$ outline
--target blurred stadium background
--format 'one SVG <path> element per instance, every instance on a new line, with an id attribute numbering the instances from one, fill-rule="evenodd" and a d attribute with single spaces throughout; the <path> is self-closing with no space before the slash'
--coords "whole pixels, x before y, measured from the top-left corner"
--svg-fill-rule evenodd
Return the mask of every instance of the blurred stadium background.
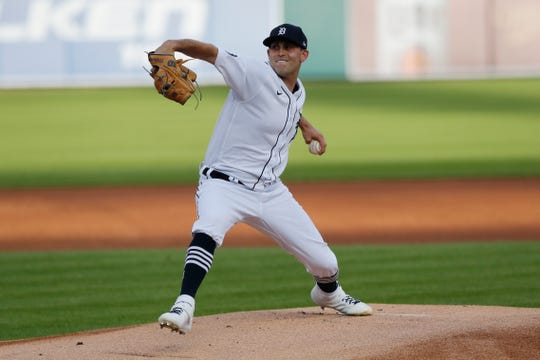
<path id="1" fill-rule="evenodd" d="M 214 43 L 233 51 L 253 57 L 266 57 L 261 41 L 272 27 L 283 22 L 293 22 L 303 27 L 308 36 L 312 57 L 302 70 L 304 79 L 363 80 L 508 77 L 528 77 L 540 75 L 540 24 L 536 18 L 540 11 L 540 1 L 532 0 L 226 0 L 0 0 L 0 87 L 4 89 L 26 87 L 136 86 L 151 84 L 142 68 L 147 64 L 145 50 L 152 50 L 167 38 L 191 37 Z M 198 62 L 193 64 L 200 75 L 201 83 L 219 83 L 220 77 L 211 66 Z"/>

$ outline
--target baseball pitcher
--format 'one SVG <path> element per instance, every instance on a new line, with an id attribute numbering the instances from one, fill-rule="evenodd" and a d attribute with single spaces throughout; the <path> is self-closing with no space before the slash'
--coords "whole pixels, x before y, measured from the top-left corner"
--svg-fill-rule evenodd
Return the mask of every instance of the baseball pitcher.
<path id="1" fill-rule="evenodd" d="M 196 75 L 173 55 L 177 52 L 213 64 L 222 75 L 230 90 L 216 124 L 200 169 L 200 179 L 196 194 L 197 218 L 192 227 L 192 240 L 187 250 L 180 293 L 170 310 L 159 317 L 159 325 L 184 334 L 191 330 L 194 315 L 196 293 L 213 263 L 215 250 L 222 245 L 226 234 L 236 223 L 243 222 L 270 236 L 277 244 L 303 264 L 315 281 L 310 297 L 317 305 L 334 309 L 345 315 L 372 315 L 372 309 L 364 303 L 348 295 L 338 283 L 338 261 L 310 218 L 279 178 L 287 164 L 289 148 L 299 129 L 311 152 L 320 155 L 325 152 L 327 144 L 323 135 L 303 115 L 303 107 L 306 96 L 304 87 L 298 76 L 302 63 L 308 59 L 307 39 L 301 28 L 290 24 L 283 24 L 273 29 L 263 43 L 267 48 L 268 60 L 264 62 L 240 56 L 211 44 L 189 39 L 168 40 L 148 55 L 152 68 L 150 75 L 154 78 L 157 91 L 169 99 L 184 104 L 195 90 Z"/>

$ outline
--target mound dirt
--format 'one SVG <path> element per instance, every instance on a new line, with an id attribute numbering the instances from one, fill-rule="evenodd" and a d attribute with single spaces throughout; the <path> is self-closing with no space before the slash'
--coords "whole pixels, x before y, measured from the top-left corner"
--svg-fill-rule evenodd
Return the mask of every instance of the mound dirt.
<path id="1" fill-rule="evenodd" d="M 160 328 L 157 323 L 99 332 L 79 333 L 65 336 L 4 344 L 0 347 L 0 359 L 53 359 L 57 360 L 86 359 L 115 359 L 122 360 L 142 358 L 163 359 L 262 359 L 322 359 L 490 359 L 536 359 L 540 353 L 540 309 L 509 308 L 505 307 L 401 305 L 374 304 L 375 315 L 367 317 L 348 317 L 315 308 L 247 312 L 195 317 L 193 331 L 184 336 Z"/>

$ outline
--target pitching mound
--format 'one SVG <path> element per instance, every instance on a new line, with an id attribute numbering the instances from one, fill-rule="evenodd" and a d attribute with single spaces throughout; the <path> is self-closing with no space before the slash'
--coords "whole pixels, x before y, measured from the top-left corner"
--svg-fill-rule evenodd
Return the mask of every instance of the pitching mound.
<path id="1" fill-rule="evenodd" d="M 351 317 L 341 316 L 332 311 L 322 311 L 318 308 L 311 308 L 233 313 L 195 318 L 192 332 L 186 335 L 160 330 L 157 322 L 133 327 L 95 332 L 79 333 L 65 336 L 7 343 L 0 345 L 0 359 L 131 359 L 142 358 L 165 359 L 325 359 L 529 359 L 538 358 L 540 351 L 540 309 L 474 306 L 380 305 L 373 305 L 375 315 L 368 317 Z"/>

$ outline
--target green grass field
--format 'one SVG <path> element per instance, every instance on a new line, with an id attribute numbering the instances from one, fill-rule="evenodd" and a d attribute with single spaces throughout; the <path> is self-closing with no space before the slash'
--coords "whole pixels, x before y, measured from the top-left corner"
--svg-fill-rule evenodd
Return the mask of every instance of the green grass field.
<path id="1" fill-rule="evenodd" d="M 518 176 L 539 176 L 540 169 L 540 79 L 447 81 L 368 83 L 306 83 L 308 98 L 304 111 L 306 117 L 325 133 L 329 144 L 328 153 L 319 158 L 310 155 L 300 136 L 292 145 L 289 168 L 284 175 L 285 180 L 463 177 Z M 0 135 L 0 187 L 113 185 L 132 184 L 164 184 L 194 182 L 214 123 L 226 95 L 225 87 L 203 87 L 203 100 L 197 110 L 193 101 L 183 107 L 159 97 L 152 88 L 26 90 L 0 91 L 0 106 L 3 112 Z"/>
<path id="2" fill-rule="evenodd" d="M 7 253 L 0 254 L 0 271 L 3 275 L 0 279 L 0 340 L 24 338 L 102 328 L 154 322 L 162 311 L 167 311 L 179 290 L 184 250 L 150 250 Z M 440 245 L 342 246 L 332 247 L 340 260 L 342 284 L 347 291 L 370 303 L 441 304 L 468 304 L 540 307 L 540 268 L 538 262 L 540 242 L 497 242 Z M 223 248 L 218 252 L 213 266 L 198 294 L 197 315 L 239 311 L 313 306 L 308 295 L 313 283 L 311 278 L 294 258 L 277 248 L 259 248 L 247 249 Z"/>

